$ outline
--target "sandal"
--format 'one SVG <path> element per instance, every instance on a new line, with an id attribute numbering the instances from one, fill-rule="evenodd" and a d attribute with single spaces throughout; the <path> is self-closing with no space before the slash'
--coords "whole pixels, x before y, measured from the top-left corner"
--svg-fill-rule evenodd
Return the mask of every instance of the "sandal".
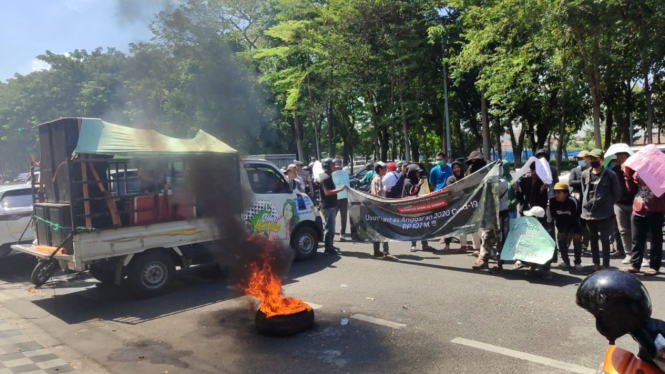
<path id="1" fill-rule="evenodd" d="M 627 267 L 625 267 L 620 269 L 620 271 L 632 274 L 637 274 L 641 272 L 641 270 L 633 267 L 631 266 Z"/>
<path id="2" fill-rule="evenodd" d="M 489 269 L 489 266 L 487 261 L 480 258 L 479 259 L 478 258 L 474 264 L 473 263 L 472 269 L 476 270 L 483 269 Z"/>
<path id="3" fill-rule="evenodd" d="M 660 273 L 659 272 L 659 271 L 652 268 L 649 268 L 643 272 L 645 276 L 654 276 Z"/>
<path id="4" fill-rule="evenodd" d="M 390 254 L 384 254 L 383 257 L 386 260 L 398 261 L 399 259 L 397 257 Z"/>

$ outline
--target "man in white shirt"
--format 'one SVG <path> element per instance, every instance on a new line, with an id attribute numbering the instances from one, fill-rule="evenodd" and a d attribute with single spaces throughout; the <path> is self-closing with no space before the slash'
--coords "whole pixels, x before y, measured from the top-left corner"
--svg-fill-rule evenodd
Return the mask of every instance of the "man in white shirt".
<path id="1" fill-rule="evenodd" d="M 397 168 L 396 164 L 391 162 L 392 163 L 388 163 L 388 171 L 383 178 L 382 181 L 384 188 L 384 190 L 387 190 L 394 186 L 399 178 L 400 174 L 397 170 Z"/>

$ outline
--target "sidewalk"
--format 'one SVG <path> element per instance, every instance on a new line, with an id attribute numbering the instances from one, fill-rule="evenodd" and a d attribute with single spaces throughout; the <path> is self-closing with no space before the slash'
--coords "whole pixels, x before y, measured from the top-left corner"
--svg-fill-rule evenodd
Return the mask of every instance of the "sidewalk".
<path id="1" fill-rule="evenodd" d="M 5 322 L 0 319 L 0 374 L 49 374 L 60 373 L 79 374 L 69 364 L 29 337 L 23 334 L 20 330 Z"/>

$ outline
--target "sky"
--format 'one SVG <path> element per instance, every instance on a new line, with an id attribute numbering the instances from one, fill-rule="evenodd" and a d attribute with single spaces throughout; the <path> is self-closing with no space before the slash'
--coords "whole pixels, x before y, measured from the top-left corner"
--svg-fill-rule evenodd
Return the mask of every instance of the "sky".
<path id="1" fill-rule="evenodd" d="M 16 73 L 26 74 L 49 66 L 35 57 L 48 50 L 60 54 L 79 49 L 93 50 L 98 47 L 111 47 L 127 52 L 129 43 L 149 40 L 153 36 L 147 26 L 154 18 L 154 14 L 160 10 L 168 3 L 173 3 L 177 0 L 2 0 L 0 15 L 0 80 L 5 81 Z"/>

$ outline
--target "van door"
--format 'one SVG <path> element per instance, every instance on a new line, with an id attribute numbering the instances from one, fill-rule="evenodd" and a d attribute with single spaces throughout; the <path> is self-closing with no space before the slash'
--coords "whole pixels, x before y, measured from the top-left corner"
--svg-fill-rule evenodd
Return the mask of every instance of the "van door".
<path id="1" fill-rule="evenodd" d="M 283 174 L 268 163 L 260 163 L 246 162 L 244 165 L 251 188 L 255 195 L 255 199 L 252 205 L 245 213 L 244 218 L 248 227 L 252 233 L 263 235 L 271 239 L 281 241 L 285 246 L 290 243 L 291 234 L 299 222 L 298 210 L 295 193 L 290 188 Z"/>

